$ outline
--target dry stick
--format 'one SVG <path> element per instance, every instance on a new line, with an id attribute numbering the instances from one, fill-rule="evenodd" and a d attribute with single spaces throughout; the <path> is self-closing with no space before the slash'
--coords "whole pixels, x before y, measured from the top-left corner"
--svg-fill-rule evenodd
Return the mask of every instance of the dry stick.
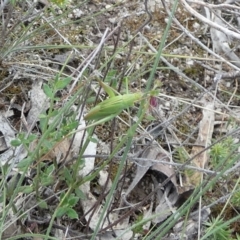
<path id="1" fill-rule="evenodd" d="M 239 7 L 235 5 L 231 5 L 226 3 L 215 5 L 217 4 L 212 4 L 205 2 L 193 0 L 188 0 L 189 3 L 191 3 L 199 5 L 204 6 L 210 9 L 220 9 L 218 8 L 222 9 L 231 8 L 235 10 L 236 9 L 240 10 L 240 7 Z"/>
<path id="2" fill-rule="evenodd" d="M 202 15 L 200 14 L 191 7 L 190 6 L 185 0 L 180 0 L 180 1 L 185 8 L 193 15 L 201 21 L 218 30 L 224 33 L 228 36 L 230 36 L 240 40 L 240 34 L 237 33 L 227 29 L 219 25 L 212 21 L 211 21 Z"/>
<path id="3" fill-rule="evenodd" d="M 240 77 L 240 71 L 235 71 L 237 72 L 232 72 L 219 74 L 217 74 L 221 76 L 219 76 L 220 78 L 221 79 L 230 79 Z"/>
<path id="4" fill-rule="evenodd" d="M 226 24 L 226 27 L 228 27 L 237 32 L 239 32 L 239 31 L 236 27 L 232 25 L 226 20 L 221 16 L 221 10 L 216 11 L 214 10 L 213 9 L 212 13 L 209 14 L 213 14 L 218 18 L 225 24 Z M 231 11 L 228 12 L 231 14 L 235 14 L 235 12 Z"/>

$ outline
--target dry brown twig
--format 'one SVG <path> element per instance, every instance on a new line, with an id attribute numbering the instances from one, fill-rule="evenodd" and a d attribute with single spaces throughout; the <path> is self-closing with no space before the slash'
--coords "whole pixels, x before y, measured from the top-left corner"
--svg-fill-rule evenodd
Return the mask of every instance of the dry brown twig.
<path id="1" fill-rule="evenodd" d="M 212 4 L 205 2 L 193 0 L 188 0 L 188 3 L 196 4 L 198 5 L 207 7 L 211 9 L 216 9 L 231 8 L 235 10 L 237 9 L 240 10 L 240 7 L 233 5 L 229 4 L 232 3 L 227 1 L 225 3 L 216 5 L 217 4 Z"/>
<path id="2" fill-rule="evenodd" d="M 209 26 L 218 30 L 222 32 L 227 35 L 227 36 L 232 37 L 239 40 L 240 38 L 240 34 L 230 30 L 210 20 L 199 13 L 195 10 L 184 0 L 180 0 L 180 1 L 187 11 L 194 16 L 204 23 L 209 25 Z M 194 3 L 198 3 L 196 0 Z"/>

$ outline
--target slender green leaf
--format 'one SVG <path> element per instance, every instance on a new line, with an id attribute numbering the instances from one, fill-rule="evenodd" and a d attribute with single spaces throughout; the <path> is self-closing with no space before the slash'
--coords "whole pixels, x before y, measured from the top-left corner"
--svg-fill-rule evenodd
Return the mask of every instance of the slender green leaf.
<path id="1" fill-rule="evenodd" d="M 59 207 L 57 210 L 56 215 L 58 217 L 62 217 L 65 213 L 66 215 L 66 213 L 68 209 L 65 207 Z"/>
<path id="2" fill-rule="evenodd" d="M 18 139 L 15 139 L 11 141 L 11 145 L 15 147 L 20 146 L 22 143 L 22 141 Z"/>
<path id="3" fill-rule="evenodd" d="M 33 158 L 29 157 L 27 158 L 26 158 L 20 161 L 17 166 L 19 168 L 25 168 L 25 167 L 30 165 L 32 161 L 32 159 Z"/>
<path id="4" fill-rule="evenodd" d="M 57 81 L 55 84 L 55 88 L 58 90 L 61 90 L 67 86 L 71 81 L 71 78 L 67 78 L 58 80 Z"/>
<path id="5" fill-rule="evenodd" d="M 76 211 L 74 209 L 70 208 L 68 208 L 66 213 L 69 218 L 74 219 L 78 219 L 78 215 Z"/>
<path id="6" fill-rule="evenodd" d="M 79 200 L 79 198 L 74 196 L 70 196 L 68 202 L 69 206 L 73 207 L 74 206 L 76 205 Z"/>
<path id="7" fill-rule="evenodd" d="M 44 84 L 43 85 L 43 90 L 47 97 L 51 98 L 50 99 L 54 98 L 54 95 L 52 89 L 48 86 L 50 85 Z"/>

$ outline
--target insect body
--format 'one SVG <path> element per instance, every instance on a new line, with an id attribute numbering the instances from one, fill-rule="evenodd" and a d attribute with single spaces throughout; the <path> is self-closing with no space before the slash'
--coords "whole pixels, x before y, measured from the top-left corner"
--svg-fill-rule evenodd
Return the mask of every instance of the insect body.
<path id="1" fill-rule="evenodd" d="M 90 110 L 88 114 L 83 118 L 86 120 L 99 120 L 103 118 L 112 116 L 112 118 L 120 114 L 123 110 L 128 108 L 129 107 L 133 106 L 134 102 L 141 100 L 142 96 L 142 93 L 135 93 L 131 94 L 127 94 L 115 96 L 107 99 L 100 103 Z"/>
<path id="2" fill-rule="evenodd" d="M 93 108 L 85 115 L 84 119 L 87 120 L 92 120 L 104 122 L 110 120 L 120 114 L 123 110 L 128 108 L 134 105 L 135 102 L 141 100 L 143 95 L 143 93 L 139 92 L 130 94 L 116 95 L 114 93 L 115 90 L 103 83 L 104 82 L 99 81 L 100 84 L 108 94 L 110 97 L 97 105 Z"/>

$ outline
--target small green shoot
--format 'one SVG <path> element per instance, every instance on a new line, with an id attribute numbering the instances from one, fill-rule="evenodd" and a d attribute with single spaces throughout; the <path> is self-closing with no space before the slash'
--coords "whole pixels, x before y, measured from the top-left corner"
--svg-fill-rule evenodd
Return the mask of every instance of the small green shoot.
<path id="1" fill-rule="evenodd" d="M 70 194 L 67 199 L 66 197 L 65 199 L 65 194 L 62 194 L 60 197 L 61 203 L 62 201 L 62 206 L 57 209 L 57 211 L 56 216 L 58 217 L 62 217 L 60 216 L 66 215 L 71 219 L 78 219 L 78 215 L 76 211 L 73 208 L 78 202 L 80 198 L 74 194 Z"/>
<path id="2" fill-rule="evenodd" d="M 214 144 L 212 148 L 211 149 L 210 153 L 211 161 L 210 161 L 213 167 L 214 168 L 225 159 L 228 155 L 233 149 L 234 145 L 233 143 L 233 139 L 230 137 L 218 143 Z"/>
<path id="3" fill-rule="evenodd" d="M 207 226 L 206 233 L 207 234 L 211 233 L 210 234 L 210 238 L 207 239 L 211 240 L 227 240 L 231 239 L 231 235 L 232 231 L 231 232 L 230 226 L 226 225 L 224 225 L 224 220 L 220 218 L 211 218 L 213 219 L 208 222 L 204 224 Z"/>

